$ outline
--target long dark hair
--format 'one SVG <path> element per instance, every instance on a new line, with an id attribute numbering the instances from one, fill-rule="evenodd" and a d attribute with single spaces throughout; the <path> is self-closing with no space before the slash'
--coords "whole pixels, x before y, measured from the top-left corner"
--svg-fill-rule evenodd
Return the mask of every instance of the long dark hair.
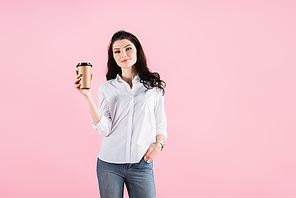
<path id="1" fill-rule="evenodd" d="M 127 32 L 123 30 L 119 30 L 121 31 L 116 32 L 112 37 L 108 47 L 108 61 L 107 63 L 108 71 L 106 75 L 107 80 L 114 79 L 116 78 L 117 74 L 121 75 L 122 73 L 121 69 L 117 64 L 113 56 L 113 50 L 112 50 L 114 42 L 118 40 L 126 39 L 133 43 L 135 45 L 137 52 L 137 60 L 134 66 L 140 78 L 140 82 L 148 89 L 146 90 L 156 87 L 162 90 L 163 96 L 165 92 L 165 90 L 164 89 L 166 85 L 164 81 L 160 79 L 160 75 L 156 72 L 151 72 L 147 66 L 147 61 L 142 47 L 139 41 L 136 36 L 131 33 Z"/>

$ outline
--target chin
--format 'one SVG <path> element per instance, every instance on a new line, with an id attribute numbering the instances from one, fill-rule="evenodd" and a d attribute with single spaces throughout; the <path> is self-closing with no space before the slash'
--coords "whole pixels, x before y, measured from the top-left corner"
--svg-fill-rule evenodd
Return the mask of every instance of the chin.
<path id="1" fill-rule="evenodd" d="M 119 66 L 122 68 L 129 68 L 133 67 L 134 64 L 123 64 Z"/>

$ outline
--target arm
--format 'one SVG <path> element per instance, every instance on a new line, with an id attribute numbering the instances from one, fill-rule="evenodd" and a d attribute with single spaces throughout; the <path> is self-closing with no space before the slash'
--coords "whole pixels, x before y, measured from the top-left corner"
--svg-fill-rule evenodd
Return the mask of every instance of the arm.
<path id="1" fill-rule="evenodd" d="M 95 125 L 97 125 L 101 119 L 102 118 L 102 114 L 99 111 L 95 103 L 91 94 L 87 94 L 85 97 L 86 101 L 88 105 L 91 116 L 92 119 Z"/>
<path id="2" fill-rule="evenodd" d="M 162 134 L 160 134 L 156 136 L 156 141 L 160 141 L 164 143 L 165 141 L 165 136 Z"/>
<path id="3" fill-rule="evenodd" d="M 158 95 L 155 107 L 155 111 L 156 129 L 156 141 L 161 141 L 163 144 L 167 137 L 167 130 L 166 132 L 167 124 L 167 120 L 165 111 L 164 106 L 164 97 L 160 94 L 162 93 L 158 93 Z M 148 162 L 152 160 L 158 155 L 161 150 L 162 145 L 159 143 L 153 143 L 155 144 L 151 144 L 148 149 L 144 156 L 145 161 L 149 160 Z"/>
<path id="4" fill-rule="evenodd" d="M 78 71 L 76 69 L 76 78 L 74 84 L 75 84 L 75 88 L 84 96 L 87 102 L 90 112 L 92 119 L 93 121 L 94 119 L 94 123 L 98 124 L 102 116 L 97 107 L 92 97 L 91 91 L 91 87 L 90 89 L 80 89 L 80 82 L 82 74 L 78 75 Z M 93 76 L 91 73 L 91 81 Z"/>
<path id="5" fill-rule="evenodd" d="M 77 70 L 76 73 L 75 87 L 85 98 L 88 105 L 91 116 L 91 120 L 93 128 L 99 131 L 100 134 L 106 136 L 110 134 L 111 129 L 111 125 L 112 123 L 109 115 L 108 103 L 106 99 L 102 93 L 99 88 L 99 102 L 98 107 L 99 105 L 100 109 L 98 109 L 94 101 L 91 93 L 91 89 L 80 89 L 80 85 L 79 83 L 81 75 L 78 75 Z M 91 74 L 91 78 L 92 80 L 92 76 Z"/>

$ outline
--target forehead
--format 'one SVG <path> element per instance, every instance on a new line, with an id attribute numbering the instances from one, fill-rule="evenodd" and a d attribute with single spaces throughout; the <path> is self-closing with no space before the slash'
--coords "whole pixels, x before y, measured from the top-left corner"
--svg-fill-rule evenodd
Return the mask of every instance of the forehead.
<path id="1" fill-rule="evenodd" d="M 113 49 L 118 48 L 123 48 L 127 46 L 128 45 L 130 45 L 134 46 L 134 44 L 130 41 L 127 39 L 121 39 L 123 40 L 118 40 L 113 43 Z"/>

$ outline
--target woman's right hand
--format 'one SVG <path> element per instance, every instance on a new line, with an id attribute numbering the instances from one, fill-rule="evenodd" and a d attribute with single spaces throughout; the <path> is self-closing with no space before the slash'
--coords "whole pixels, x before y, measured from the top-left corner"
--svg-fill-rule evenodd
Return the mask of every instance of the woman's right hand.
<path id="1" fill-rule="evenodd" d="M 74 82 L 75 86 L 75 88 L 84 96 L 89 96 L 91 93 L 91 88 L 89 89 L 80 89 L 80 82 L 82 74 L 78 75 L 78 71 L 76 69 L 76 78 Z M 92 73 L 91 75 L 91 81 L 92 79 Z"/>

